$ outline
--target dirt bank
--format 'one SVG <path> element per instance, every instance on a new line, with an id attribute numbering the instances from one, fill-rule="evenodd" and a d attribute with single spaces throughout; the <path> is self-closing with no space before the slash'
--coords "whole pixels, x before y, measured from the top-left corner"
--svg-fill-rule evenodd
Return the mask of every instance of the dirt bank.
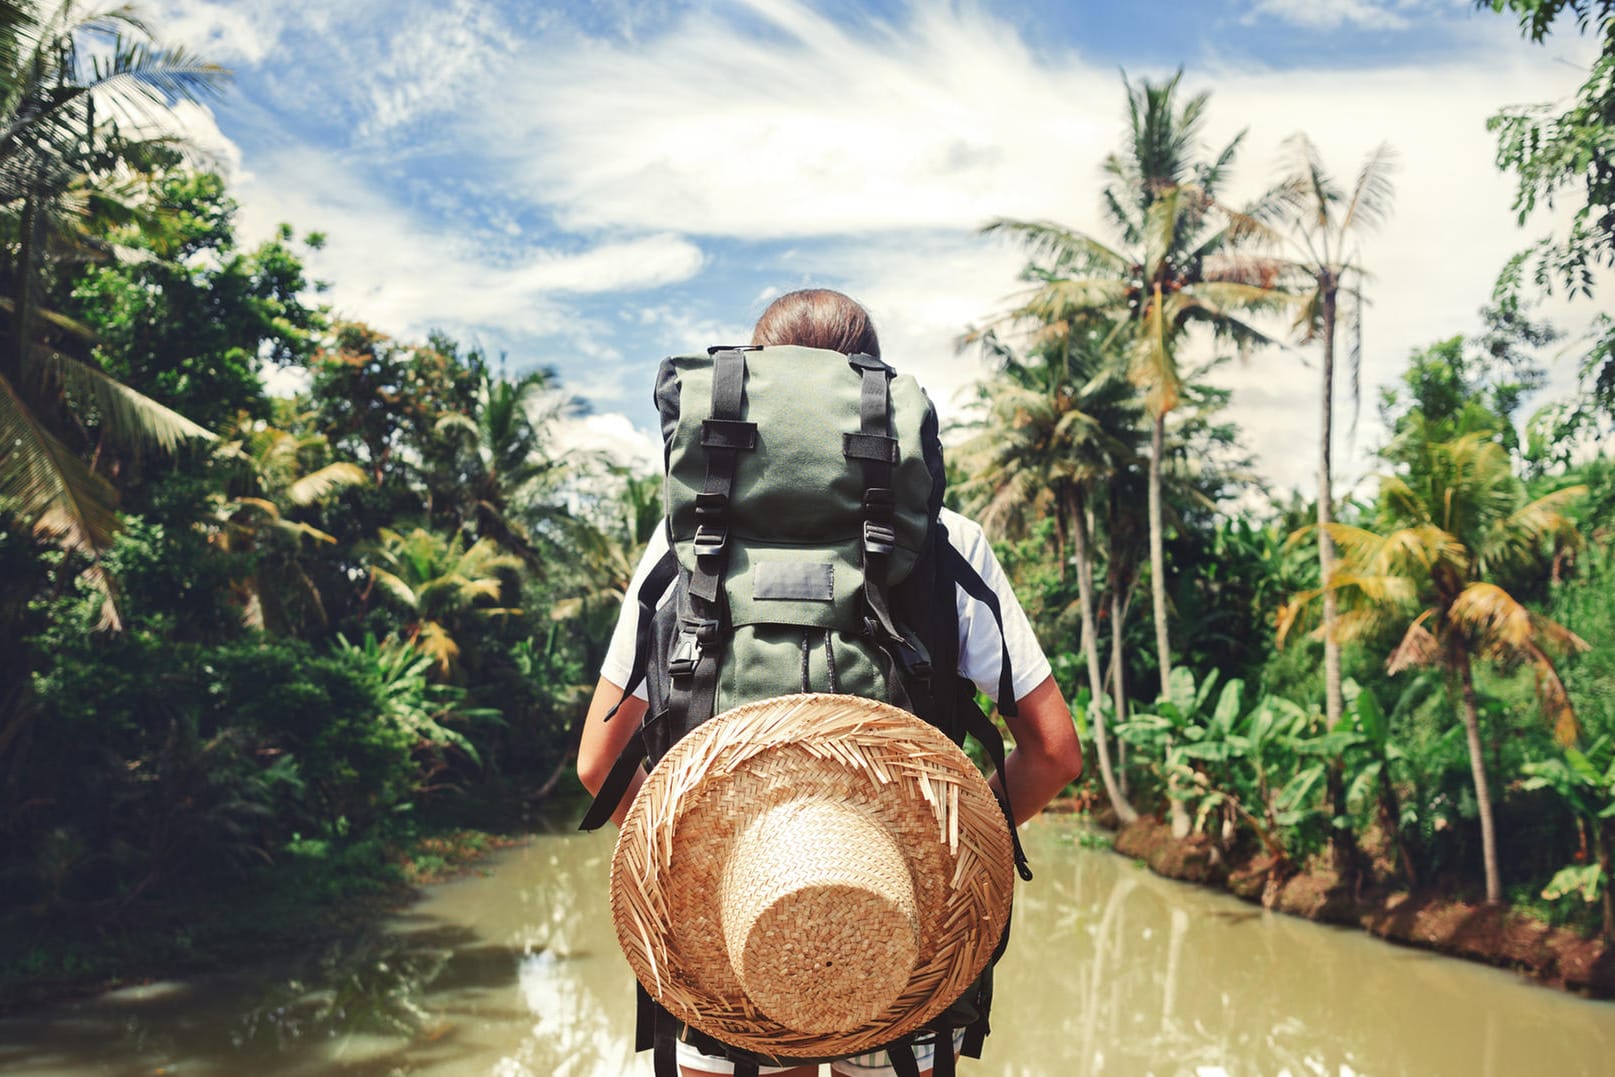
<path id="1" fill-rule="evenodd" d="M 1365 889 L 1355 895 L 1329 872 L 1309 871 L 1285 875 L 1275 871 L 1273 860 L 1263 855 L 1230 862 L 1202 835 L 1176 840 L 1166 824 L 1146 817 L 1118 831 L 1113 844 L 1117 853 L 1143 861 L 1158 875 L 1220 888 L 1263 907 L 1321 922 L 1358 926 L 1383 939 L 1520 971 L 1543 983 L 1602 998 L 1615 998 L 1615 947 L 1565 928 L 1554 927 L 1512 908 L 1459 901 L 1445 895 L 1404 890 Z"/>

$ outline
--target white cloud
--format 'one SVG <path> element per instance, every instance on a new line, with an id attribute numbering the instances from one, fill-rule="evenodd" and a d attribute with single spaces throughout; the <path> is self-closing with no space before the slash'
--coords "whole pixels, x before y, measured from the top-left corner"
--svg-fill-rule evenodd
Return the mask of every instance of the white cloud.
<path id="1" fill-rule="evenodd" d="M 556 425 L 557 446 L 563 454 L 594 453 L 602 456 L 613 464 L 635 469 L 642 472 L 659 466 L 662 450 L 660 442 L 634 426 L 625 416 L 615 413 L 605 413 L 564 420 Z"/>
<path id="2" fill-rule="evenodd" d="M 981 367 L 951 346 L 960 329 L 1004 307 L 1022 259 L 1011 247 L 973 234 L 991 216 L 1049 218 L 1102 234 L 1099 161 L 1121 141 L 1122 89 L 1111 63 L 1047 41 L 1029 42 L 982 8 L 916 5 L 890 23 L 836 24 L 794 0 L 751 0 L 695 9 L 614 40 L 589 39 L 553 24 L 525 25 L 502 41 L 477 9 L 455 0 L 443 72 L 431 70 L 434 21 L 382 20 L 389 37 L 343 39 L 346 71 L 330 92 L 363 105 L 363 127 L 375 132 L 418 128 L 450 99 L 458 108 L 433 136 L 452 142 L 463 174 L 494 185 L 528 216 L 504 217 L 497 249 L 468 236 L 453 204 L 463 197 L 424 175 L 417 183 L 440 199 L 435 218 L 405 207 L 402 190 L 357 182 L 341 154 L 291 150 L 252 160 L 240 197 L 260 229 L 282 219 L 330 232 L 331 246 L 313 262 L 340 310 L 403 334 L 434 325 L 559 337 L 570 352 L 600 359 L 567 380 L 598 401 L 644 391 L 649 374 L 616 355 L 654 330 L 669 352 L 735 339 L 776 292 L 814 282 L 843 288 L 871 305 L 891 361 L 920 375 L 946 412 Z M 1561 97 L 1575 86 L 1591 47 L 1567 37 L 1552 53 L 1520 43 L 1509 19 L 1478 20 L 1463 51 L 1438 60 L 1274 71 L 1242 63 L 1191 67 L 1187 89 L 1211 88 L 1211 143 L 1250 127 L 1237 174 L 1246 194 L 1272 178 L 1281 139 L 1305 129 L 1336 173 L 1351 176 L 1367 149 L 1385 139 L 1401 153 L 1395 217 L 1364 249 L 1372 283 L 1359 446 L 1371 444 L 1373 387 L 1394 377 L 1410 348 L 1471 328 L 1501 263 L 1526 241 L 1511 225 L 1509 180 L 1496 170 L 1485 118 L 1503 104 Z M 1277 352 L 1221 373 L 1266 472 L 1280 487 L 1311 482 L 1316 373 Z M 1391 26 L 1413 13 L 1401 0 L 1347 0 L 1337 5 L 1261 0 L 1263 15 L 1322 26 Z M 625 293 L 622 317 L 579 318 L 576 300 L 682 282 L 680 297 L 642 309 Z M 561 230 L 542 245 L 513 246 L 517 219 L 551 221 Z M 687 236 L 742 241 L 748 264 L 722 258 L 737 245 L 712 242 L 706 255 Z M 192 2 L 186 8 L 223 28 L 222 5 Z M 235 29 L 238 50 L 257 39 Z M 699 314 L 682 299 L 700 293 Z"/>
<path id="3" fill-rule="evenodd" d="M 152 24 L 159 29 L 163 42 L 181 45 L 204 59 L 225 64 L 240 62 L 255 64 L 262 62 L 276 47 L 290 17 L 285 4 L 269 0 L 158 0 L 152 6 Z"/>
<path id="4" fill-rule="evenodd" d="M 630 291 L 687 279 L 699 270 L 704 256 L 696 245 L 670 233 L 607 241 L 569 251 L 532 247 L 509 258 L 497 258 L 483 245 L 453 228 L 452 223 L 421 219 L 390 201 L 386 192 L 359 181 L 340 156 L 305 149 L 286 152 L 259 163 L 242 185 L 243 232 L 264 236 L 281 220 L 293 221 L 300 230 L 327 232 L 327 245 L 308 259 L 314 275 L 331 281 L 330 300 L 341 314 L 366 320 L 394 334 L 419 334 L 432 327 L 570 337 L 583 349 L 592 329 L 564 302 L 565 297 L 605 291 Z"/>
<path id="5" fill-rule="evenodd" d="M 1333 29 L 1348 25 L 1371 29 L 1403 30 L 1411 24 L 1402 12 L 1415 5 L 1405 0 L 1306 0 L 1256 0 L 1244 21 L 1250 24 L 1266 17 L 1312 29 Z"/>
<path id="6" fill-rule="evenodd" d="M 506 90 L 486 112 L 487 137 L 511 168 L 532 181 L 566 228 L 674 228 L 695 233 L 749 238 L 874 233 L 914 228 L 970 226 L 1012 204 L 1051 214 L 1066 210 L 1096 156 L 1113 142 L 1115 75 L 1078 64 L 1039 62 L 1010 28 L 978 12 L 924 8 L 899 28 L 877 24 L 849 31 L 788 0 L 755 0 L 749 13 L 769 26 L 766 40 L 708 13 L 690 15 L 644 46 L 589 43 L 497 76 Z"/>

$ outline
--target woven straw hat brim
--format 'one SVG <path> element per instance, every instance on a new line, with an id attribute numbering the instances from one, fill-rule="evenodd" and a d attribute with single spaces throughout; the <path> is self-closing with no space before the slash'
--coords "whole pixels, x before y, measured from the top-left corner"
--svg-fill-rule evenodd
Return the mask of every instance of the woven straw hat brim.
<path id="1" fill-rule="evenodd" d="M 806 693 L 743 705 L 704 723 L 674 746 L 650 774 L 626 817 L 613 857 L 610 890 L 614 926 L 627 959 L 646 991 L 677 1018 L 722 1042 L 777 1059 L 854 1055 L 878 1047 L 925 1025 L 959 997 L 987 965 L 1009 919 L 1013 885 L 1012 847 L 1005 817 L 980 773 L 960 749 L 929 724 L 887 703 L 847 696 Z M 816 1000 L 810 987 L 785 1003 L 798 1018 L 789 1026 L 766 1013 L 741 984 L 725 938 L 736 916 L 731 854 L 754 822 L 775 808 L 789 813 L 796 803 L 831 805 L 854 821 L 867 818 L 875 827 L 866 850 L 854 850 L 848 862 L 876 864 L 894 848 L 906 865 L 913 892 L 899 903 L 912 919 L 914 944 L 892 950 L 912 957 L 912 972 L 892 991 L 892 1003 L 851 1027 L 826 1031 L 814 1024 Z M 864 941 L 878 957 L 896 934 L 889 929 Z"/>

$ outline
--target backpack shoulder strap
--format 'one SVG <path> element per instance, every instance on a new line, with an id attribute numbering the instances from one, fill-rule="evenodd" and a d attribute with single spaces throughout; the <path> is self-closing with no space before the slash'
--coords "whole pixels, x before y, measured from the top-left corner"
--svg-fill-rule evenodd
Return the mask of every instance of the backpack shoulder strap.
<path id="1" fill-rule="evenodd" d="M 678 565 L 675 551 L 670 547 L 646 575 L 636 595 L 638 608 L 634 651 L 629 678 L 619 699 L 605 716 L 604 720 L 609 721 L 646 678 L 650 651 L 650 636 L 651 624 L 660 600 L 677 577 Z"/>
<path id="2" fill-rule="evenodd" d="M 999 679 L 998 710 L 1006 716 L 1014 718 L 1018 714 L 1014 693 L 1014 674 L 1006 636 L 1004 632 L 1002 608 L 997 594 L 953 544 L 949 542 L 940 543 L 941 566 L 945 575 L 950 578 L 971 597 L 981 602 L 990 612 L 1000 635 L 1002 664 Z"/>
<path id="3" fill-rule="evenodd" d="M 645 681 L 651 649 L 650 635 L 653 618 L 661 597 L 677 576 L 678 563 L 671 547 L 646 575 L 636 594 L 638 607 L 635 649 L 630 675 L 618 700 L 602 719 L 609 722 L 635 690 Z M 626 742 L 580 825 L 581 831 L 594 831 L 608 821 L 626 792 L 635 771 L 649 755 L 641 726 Z"/>

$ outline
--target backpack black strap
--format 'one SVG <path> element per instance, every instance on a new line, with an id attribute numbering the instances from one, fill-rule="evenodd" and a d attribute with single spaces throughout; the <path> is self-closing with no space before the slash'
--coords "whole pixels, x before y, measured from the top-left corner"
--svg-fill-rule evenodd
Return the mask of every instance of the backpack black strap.
<path id="1" fill-rule="evenodd" d="M 951 542 L 939 544 L 944 575 L 950 578 L 970 596 L 985 605 L 990 612 L 998 629 L 1001 643 L 1001 666 L 997 704 L 999 711 L 1007 717 L 1016 717 L 1018 713 L 1014 692 L 1014 674 L 1006 636 L 1004 631 L 1002 609 L 997 594 Z"/>
<path id="2" fill-rule="evenodd" d="M 645 680 L 650 652 L 650 637 L 652 621 L 660 600 L 677 576 L 678 564 L 676 556 L 671 546 L 647 574 L 636 594 L 638 609 L 634 651 L 629 678 L 623 689 L 621 696 L 604 717 L 603 721 L 610 721 L 624 703 Z"/>
<path id="3" fill-rule="evenodd" d="M 953 1028 L 945 1018 L 940 1018 L 930 1026 L 935 1032 L 936 1036 L 932 1070 L 932 1077 L 956 1077 L 956 1059 L 953 1042 Z"/>
<path id="4" fill-rule="evenodd" d="M 733 1062 L 733 1077 L 758 1077 L 759 1071 L 759 1064 L 753 1060 L 737 1060 Z"/>
<path id="5" fill-rule="evenodd" d="M 756 449 L 757 424 L 741 420 L 747 367 L 742 350 L 721 350 L 713 356 L 711 413 L 702 424 L 701 444 L 706 456 L 706 475 L 701 493 L 696 498 L 697 527 L 694 537 L 695 566 L 690 583 L 690 593 L 705 603 L 718 603 L 728 554 L 729 505 L 739 453 Z"/>
<path id="6" fill-rule="evenodd" d="M 905 1042 L 890 1044 L 886 1049 L 890 1063 L 892 1069 L 898 1077 L 919 1077 L 918 1066 L 912 1046 Z"/>
<path id="7" fill-rule="evenodd" d="M 680 1024 L 666 1009 L 657 1005 L 655 1008 L 653 1042 L 653 1069 L 654 1077 L 680 1077 L 676 1051 L 677 1037 Z"/>
<path id="8" fill-rule="evenodd" d="M 689 577 L 687 610 L 681 610 L 679 636 L 669 663 L 670 684 L 669 703 L 677 728 L 686 729 L 711 716 L 715 709 L 719 661 L 727 615 L 722 586 L 729 553 L 729 508 L 739 453 L 756 449 L 756 425 L 742 420 L 746 371 L 744 349 L 721 349 L 713 355 L 711 414 L 703 421 L 701 443 L 706 455 L 707 468 L 703 488 L 696 500 L 697 527 L 694 538 L 695 566 Z"/>
<path id="9" fill-rule="evenodd" d="M 1017 872 L 1024 881 L 1031 881 L 1033 876 L 1021 845 L 1009 800 L 1005 750 L 1002 737 L 997 728 L 975 702 L 970 682 L 960 679 L 961 702 L 960 711 L 966 731 L 978 741 L 989 755 L 999 779 L 1000 788 L 996 791 L 996 798 L 1008 824 Z"/>
<path id="10" fill-rule="evenodd" d="M 579 826 L 580 831 L 593 831 L 604 825 L 609 820 L 629 788 L 634 774 L 648 756 L 643 726 L 631 735 L 599 790 Z"/>

